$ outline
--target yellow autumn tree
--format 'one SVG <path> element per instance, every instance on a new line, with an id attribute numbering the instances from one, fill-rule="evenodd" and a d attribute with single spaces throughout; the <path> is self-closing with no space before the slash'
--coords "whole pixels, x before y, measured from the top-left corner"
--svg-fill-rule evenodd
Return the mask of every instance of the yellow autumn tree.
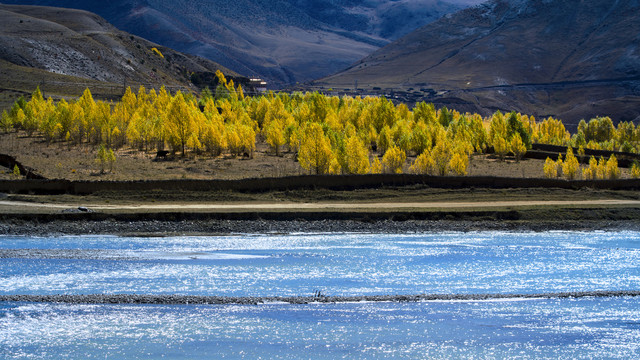
<path id="1" fill-rule="evenodd" d="M 591 156 L 589 162 L 589 166 L 582 171 L 583 175 L 584 180 L 594 180 L 598 178 L 598 162 L 594 156 Z"/>
<path id="2" fill-rule="evenodd" d="M 508 140 L 508 126 L 507 121 L 504 116 L 500 112 L 496 112 L 492 117 L 490 123 L 490 130 L 489 135 L 492 144 L 494 148 L 494 151 L 501 161 L 505 159 L 506 155 L 510 152 L 510 143 Z"/>
<path id="3" fill-rule="evenodd" d="M 280 156 L 280 149 L 287 141 L 285 128 L 290 124 L 294 123 L 293 117 L 285 108 L 283 103 L 280 98 L 276 98 L 273 102 L 271 102 L 265 113 L 262 121 L 263 125 L 263 134 L 267 143 L 274 149 L 276 156 Z M 262 106 L 260 101 L 257 106 Z M 261 121 L 255 121 L 259 124 Z"/>
<path id="4" fill-rule="evenodd" d="M 562 165 L 562 170 L 563 174 L 567 179 L 572 180 L 576 178 L 579 173 L 580 167 L 579 163 L 576 157 L 574 156 L 572 147 L 568 147 L 566 156 L 564 161 Z"/>
<path id="5" fill-rule="evenodd" d="M 453 145 L 447 137 L 445 131 L 441 130 L 436 137 L 436 146 L 432 149 L 431 154 L 432 157 L 435 162 L 436 166 L 437 175 L 446 176 L 449 170 L 449 166 L 453 152 Z"/>
<path id="6" fill-rule="evenodd" d="M 557 176 L 557 166 L 555 161 L 548 157 L 547 158 L 544 163 L 543 170 L 544 174 L 546 178 L 556 178 Z"/>
<path id="7" fill-rule="evenodd" d="M 605 169 L 606 174 L 606 178 L 611 179 L 618 179 L 620 176 L 620 172 L 617 159 L 614 154 L 612 154 L 606 163 L 606 171 Z"/>
<path id="8" fill-rule="evenodd" d="M 265 137 L 265 140 L 275 151 L 276 156 L 280 156 L 280 149 L 286 142 L 285 131 L 283 123 L 279 120 L 274 120 L 269 123 L 263 132 Z"/>
<path id="9" fill-rule="evenodd" d="M 180 148 L 182 157 L 186 155 L 185 148 L 189 139 L 196 130 L 196 125 L 189 110 L 189 106 L 185 100 L 181 92 L 178 92 L 171 102 L 168 112 L 167 119 L 165 123 L 165 130 L 168 140 L 174 149 Z"/>
<path id="10" fill-rule="evenodd" d="M 526 146 L 522 140 L 520 134 L 516 133 L 515 133 L 512 138 L 510 144 L 510 150 L 514 155 L 517 163 L 518 162 L 523 158 L 522 157 L 526 154 L 527 150 Z"/>
<path id="11" fill-rule="evenodd" d="M 382 165 L 380 161 L 378 156 L 374 156 L 373 159 L 373 161 L 371 161 L 371 166 L 370 173 L 373 174 L 381 174 L 382 172 Z"/>
<path id="12" fill-rule="evenodd" d="M 298 157 L 301 167 L 318 175 L 327 173 L 332 159 L 332 151 L 330 146 L 330 142 L 325 135 L 321 126 L 317 123 L 308 123 L 304 130 L 299 152 Z"/>
<path id="13" fill-rule="evenodd" d="M 350 174 L 366 174 L 369 170 L 370 166 L 369 159 L 369 153 L 368 149 L 360 139 L 355 134 L 347 139 L 345 149 L 346 155 L 345 159 L 346 165 L 345 171 Z"/>
<path id="14" fill-rule="evenodd" d="M 436 163 L 431 155 L 430 151 L 425 151 L 419 155 L 411 166 L 409 171 L 416 174 L 420 174 L 433 175 L 437 173 Z"/>
<path id="15" fill-rule="evenodd" d="M 448 165 L 450 170 L 455 174 L 461 176 L 467 176 L 467 170 L 469 162 L 469 157 L 465 153 L 458 151 L 454 152 Z"/>
<path id="16" fill-rule="evenodd" d="M 394 146 L 387 150 L 382 160 L 383 171 L 387 173 L 391 173 L 402 174 L 402 168 L 405 162 L 406 158 L 406 154 L 403 150 L 396 146 Z"/>
<path id="17" fill-rule="evenodd" d="M 640 166 L 636 163 L 634 162 L 631 167 L 630 170 L 630 177 L 634 179 L 636 179 L 640 178 Z"/>

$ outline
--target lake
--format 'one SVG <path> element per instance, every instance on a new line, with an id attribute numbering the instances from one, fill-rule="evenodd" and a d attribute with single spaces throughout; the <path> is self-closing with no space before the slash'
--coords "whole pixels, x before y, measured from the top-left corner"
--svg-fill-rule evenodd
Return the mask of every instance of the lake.
<path id="1" fill-rule="evenodd" d="M 0 237 L 0 295 L 87 294 L 160 294 L 234 296 L 312 296 L 316 291 L 332 296 L 414 294 L 534 294 L 550 292 L 640 290 L 640 232 L 547 232 L 541 233 L 493 232 L 402 234 L 332 234 L 250 235 L 146 238 L 105 236 L 26 237 Z M 0 358 L 119 358 L 248 358 L 507 358 L 631 358 L 640 356 L 640 298 L 628 297 L 599 298 L 592 297 L 575 299 L 507 299 L 480 301 L 430 301 L 410 303 L 380 303 L 221 305 L 106 305 L 0 302 Z"/>

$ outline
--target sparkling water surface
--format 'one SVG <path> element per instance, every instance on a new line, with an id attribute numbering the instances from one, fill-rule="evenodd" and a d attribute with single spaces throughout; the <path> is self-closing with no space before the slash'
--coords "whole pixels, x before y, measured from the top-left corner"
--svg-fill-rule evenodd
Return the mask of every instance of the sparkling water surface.
<path id="1" fill-rule="evenodd" d="M 446 293 L 528 293 L 603 290 L 640 290 L 640 233 L 632 232 L 607 233 L 603 232 L 494 233 L 487 232 L 408 235 L 371 234 L 317 234 L 205 237 L 134 238 L 106 236 L 41 238 L 21 237 L 0 237 L 0 249 L 54 249 L 56 256 L 63 250 L 86 250 L 90 252 L 69 253 L 75 258 L 5 258 L 0 261 L 0 294 L 57 294 L 124 293 L 247 296 L 283 296 L 312 295 L 317 289 L 328 295 L 352 295 Z"/>
<path id="2" fill-rule="evenodd" d="M 144 238 L 97 236 L 37 238 L 0 236 L 0 294 L 77 294 L 110 293 L 223 295 L 230 296 L 312 295 L 317 289 L 328 295 L 448 293 L 529 293 L 601 290 L 640 290 L 640 232 L 583 232 L 510 233 L 480 232 L 403 235 L 383 234 L 317 234 Z M 412 303 L 273 304 L 250 306 L 102 305 L 0 302 L 0 359 L 183 359 L 206 358 L 287 359 L 458 358 L 638 358 L 640 354 L 640 297 L 470 301 L 436 301 Z M 49 250 L 38 252 L 19 249 Z"/>

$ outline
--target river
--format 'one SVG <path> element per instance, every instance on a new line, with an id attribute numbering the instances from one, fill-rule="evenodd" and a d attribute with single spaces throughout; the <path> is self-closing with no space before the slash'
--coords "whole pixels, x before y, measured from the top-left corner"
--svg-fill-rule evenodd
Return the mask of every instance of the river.
<path id="1" fill-rule="evenodd" d="M 211 237 L 118 237 L 114 236 L 0 237 L 0 295 L 100 294 L 198 295 L 248 297 L 285 296 L 333 296 L 439 294 L 513 294 L 503 299 L 475 301 L 368 302 L 291 304 L 271 303 L 255 305 L 157 305 L 0 302 L 0 358 L 16 359 L 87 358 L 285 358 L 507 358 L 631 358 L 640 356 L 640 297 L 606 297 L 518 299 L 517 295 L 565 292 L 640 290 L 640 232 L 453 232 L 416 234 L 245 234 Z"/>

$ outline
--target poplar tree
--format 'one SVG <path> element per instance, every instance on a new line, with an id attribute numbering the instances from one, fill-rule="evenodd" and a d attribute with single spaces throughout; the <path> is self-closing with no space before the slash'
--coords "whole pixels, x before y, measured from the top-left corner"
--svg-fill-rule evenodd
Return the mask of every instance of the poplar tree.
<path id="1" fill-rule="evenodd" d="M 318 175 L 326 173 L 329 169 L 332 156 L 332 152 L 329 141 L 326 137 L 322 128 L 318 123 L 309 123 L 305 128 L 298 156 L 300 164 L 304 169 L 311 171 Z"/>

